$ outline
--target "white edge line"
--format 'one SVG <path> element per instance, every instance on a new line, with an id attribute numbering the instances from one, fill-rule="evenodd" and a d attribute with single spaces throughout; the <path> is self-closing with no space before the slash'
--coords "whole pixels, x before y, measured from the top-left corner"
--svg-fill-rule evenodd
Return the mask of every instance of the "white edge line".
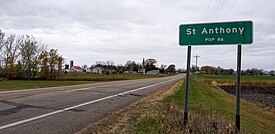
<path id="1" fill-rule="evenodd" d="M 6 125 L 0 126 L 0 130 L 11 127 L 25 123 L 30 122 L 34 120 L 40 119 L 43 118 L 56 114 L 73 109 L 87 105 L 101 101 L 112 98 L 118 96 L 133 92 L 141 90 L 158 85 L 172 81 L 176 80 L 177 79 L 179 78 L 174 78 L 176 79 L 173 79 L 166 81 L 158 83 L 157 83 L 143 87 L 142 87 L 128 91 L 124 92 L 109 96 L 95 100 L 88 102 L 77 105 L 59 110 L 45 114 L 38 116 L 23 120 L 12 123 Z"/>

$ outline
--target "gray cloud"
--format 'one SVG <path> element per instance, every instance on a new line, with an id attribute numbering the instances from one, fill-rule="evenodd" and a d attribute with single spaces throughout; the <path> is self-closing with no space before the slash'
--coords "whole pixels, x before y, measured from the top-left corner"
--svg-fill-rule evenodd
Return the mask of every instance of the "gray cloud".
<path id="1" fill-rule="evenodd" d="M 261 1 L 237 0 L 233 7 L 234 0 L 225 2 L 219 13 L 217 12 L 218 0 L 213 0 L 208 10 L 209 1 L 201 0 L 188 1 L 184 0 L 101 0 L 49 0 L 45 1 L 29 0 L 0 0 L 0 28 L 7 33 L 26 34 L 32 34 L 39 40 L 47 44 L 49 48 L 56 48 L 68 60 L 75 60 L 76 64 L 82 65 L 85 64 L 92 65 L 98 60 L 112 60 L 118 64 L 123 64 L 128 60 L 135 60 L 140 63 L 143 58 L 156 58 L 160 64 L 175 64 L 179 68 L 186 68 L 186 47 L 178 46 L 178 28 L 180 24 L 207 22 L 214 21 L 215 15 L 218 21 L 247 20 L 252 20 L 254 24 L 254 44 L 243 46 L 243 68 L 257 67 L 269 70 L 275 69 L 274 55 L 275 45 L 275 29 L 273 28 L 275 19 L 273 12 L 275 8 L 275 2 L 271 0 Z M 235 68 L 236 60 L 236 46 L 232 45 L 226 46 L 200 46 L 192 47 L 192 55 L 197 54 L 201 56 L 199 59 L 199 65 L 209 65 L 220 66 L 228 68 Z M 194 64 L 194 57 L 191 62 Z"/>

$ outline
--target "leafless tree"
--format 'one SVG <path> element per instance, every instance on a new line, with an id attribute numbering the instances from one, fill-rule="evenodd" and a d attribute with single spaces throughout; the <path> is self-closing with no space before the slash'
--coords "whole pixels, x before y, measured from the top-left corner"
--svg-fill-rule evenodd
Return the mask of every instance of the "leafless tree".
<path id="1" fill-rule="evenodd" d="M 5 43 L 5 38 L 4 40 L 5 36 L 5 32 L 4 34 L 0 29 L 0 66 L 1 68 L 3 57 L 3 49 L 2 49 Z"/>
<path id="2" fill-rule="evenodd" d="M 8 77 L 13 77 L 13 76 L 16 72 L 15 67 L 15 63 L 19 55 L 19 47 L 23 42 L 24 41 L 23 36 L 18 36 L 17 39 L 15 35 L 11 35 L 7 37 L 4 43 L 3 50 L 3 58 L 5 70 L 5 75 Z"/>

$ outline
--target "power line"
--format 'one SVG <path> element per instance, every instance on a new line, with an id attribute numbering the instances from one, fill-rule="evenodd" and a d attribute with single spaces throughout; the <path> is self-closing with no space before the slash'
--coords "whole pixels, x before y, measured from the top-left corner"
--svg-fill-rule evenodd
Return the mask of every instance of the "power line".
<path id="1" fill-rule="evenodd" d="M 215 22 L 218 17 L 220 13 L 223 8 L 223 6 L 225 2 L 225 0 L 223 0 L 222 3 L 222 4 L 219 11 L 218 12 L 218 13 L 215 17 Z"/>
<path id="2" fill-rule="evenodd" d="M 197 64 L 198 58 L 201 56 L 198 55 L 194 55 L 196 56 L 192 56 L 196 58 L 196 72 L 198 67 Z"/>
<path id="3" fill-rule="evenodd" d="M 216 9 L 213 20 L 215 20 L 215 18 L 219 9 L 219 8 L 221 4 L 221 1 L 223 0 L 219 0 L 218 7 Z"/>
<path id="4" fill-rule="evenodd" d="M 229 10 L 228 11 L 224 19 L 226 19 L 235 5 L 237 1 L 238 0 L 235 0 L 233 4 Z"/>
<path id="5" fill-rule="evenodd" d="M 209 9 L 211 5 L 211 1 L 213 0 L 210 0 L 208 6 L 207 11 L 205 17 L 206 18 L 204 19 L 205 21 L 208 15 Z"/>

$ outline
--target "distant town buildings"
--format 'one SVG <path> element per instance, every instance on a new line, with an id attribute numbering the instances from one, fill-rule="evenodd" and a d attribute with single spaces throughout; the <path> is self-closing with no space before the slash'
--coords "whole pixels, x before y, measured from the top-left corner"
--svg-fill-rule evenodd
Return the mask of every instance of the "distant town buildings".
<path id="1" fill-rule="evenodd" d="M 91 73 L 102 74 L 103 73 L 103 69 L 99 67 L 96 67 L 92 69 L 91 72 Z"/>
<path id="2" fill-rule="evenodd" d="M 158 62 L 154 59 L 150 58 L 145 60 L 144 57 L 141 62 L 142 63 L 138 63 L 134 61 L 128 60 L 125 65 L 117 65 L 116 67 L 113 61 L 105 61 L 107 62 L 100 61 L 96 61 L 96 64 L 89 67 L 86 65 L 81 66 L 75 65 L 73 60 L 70 60 L 69 64 L 65 64 L 63 71 L 67 73 L 76 73 L 74 72 L 81 73 L 86 73 L 105 74 L 124 73 L 133 73 L 152 74 L 159 74 L 160 72 L 162 73 L 165 71 L 160 71 L 160 68 L 158 68 L 154 65 Z M 161 69 L 162 70 L 164 70 L 163 65 Z"/>
<path id="3" fill-rule="evenodd" d="M 74 72 L 84 72 L 80 66 L 73 66 L 69 69 L 72 70 Z"/>
<path id="4" fill-rule="evenodd" d="M 146 74 L 153 75 L 159 74 L 161 72 L 158 70 L 149 70 L 151 71 L 147 71 Z"/>

